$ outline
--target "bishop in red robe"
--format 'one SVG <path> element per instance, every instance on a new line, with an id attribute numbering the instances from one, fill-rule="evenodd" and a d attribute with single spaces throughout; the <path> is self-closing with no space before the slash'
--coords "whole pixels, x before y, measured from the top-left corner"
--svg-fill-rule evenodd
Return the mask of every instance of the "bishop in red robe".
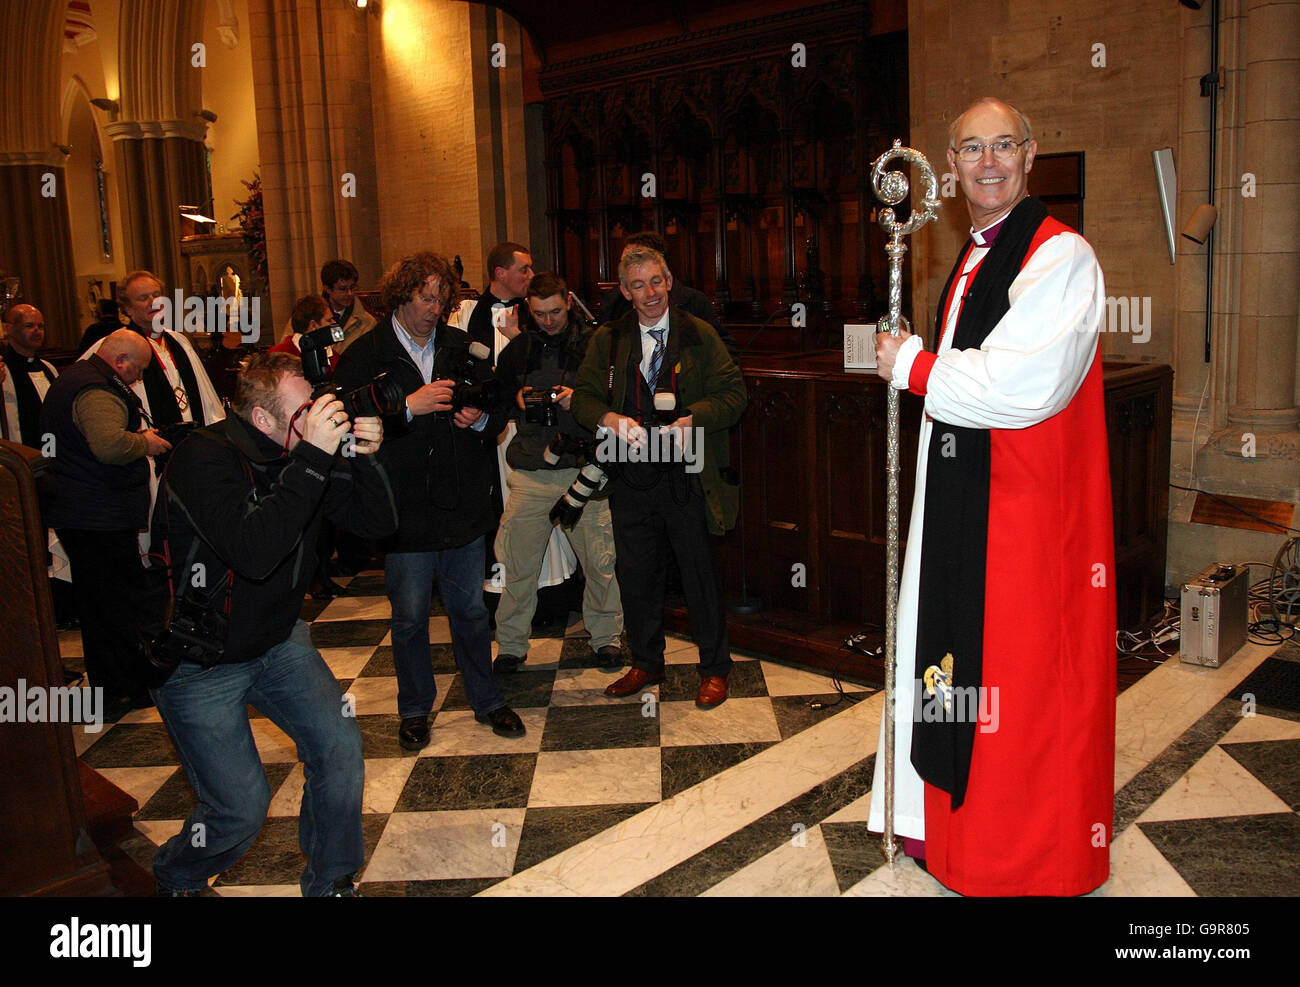
<path id="1" fill-rule="evenodd" d="M 919 335 L 877 336 L 878 373 L 893 385 L 925 397 L 912 517 L 900 591 L 898 647 L 896 833 L 923 842 L 928 871 L 950 889 L 972 895 L 1078 895 L 1105 882 L 1113 818 L 1115 671 L 1114 550 L 1099 336 L 1105 309 L 1104 282 L 1091 246 L 1026 193 L 1036 148 L 1027 116 L 1002 101 L 982 98 L 952 123 L 947 157 L 967 199 L 972 231 L 940 299 L 934 352 L 924 351 Z M 883 764 L 878 757 L 871 819 L 883 829 Z"/>

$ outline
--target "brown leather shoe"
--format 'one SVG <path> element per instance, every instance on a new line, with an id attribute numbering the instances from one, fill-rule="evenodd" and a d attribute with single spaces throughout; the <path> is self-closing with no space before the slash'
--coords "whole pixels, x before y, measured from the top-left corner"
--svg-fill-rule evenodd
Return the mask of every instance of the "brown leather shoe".
<path id="1" fill-rule="evenodd" d="M 706 709 L 715 708 L 727 699 L 727 679 L 723 677 L 706 677 L 701 679 L 696 699 L 697 708 Z"/>
<path id="2" fill-rule="evenodd" d="M 625 697 L 632 694 L 645 687 L 660 683 L 663 679 L 663 673 L 651 673 L 634 667 L 604 690 L 605 694 L 612 697 Z"/>

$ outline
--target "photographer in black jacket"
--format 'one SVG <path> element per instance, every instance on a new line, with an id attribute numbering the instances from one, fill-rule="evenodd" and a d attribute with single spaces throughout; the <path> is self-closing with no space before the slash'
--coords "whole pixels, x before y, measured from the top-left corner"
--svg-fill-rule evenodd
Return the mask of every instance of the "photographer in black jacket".
<path id="1" fill-rule="evenodd" d="M 525 733 L 521 719 L 509 708 L 491 669 L 491 634 L 483 590 L 485 534 L 494 528 L 493 492 L 497 474 L 494 447 L 506 419 L 498 398 L 483 394 L 464 404 L 474 385 L 490 378 L 490 360 L 471 357 L 469 336 L 445 323 L 456 279 L 448 262 L 429 252 L 403 258 L 382 278 L 381 299 L 390 314 L 369 332 L 358 338 L 341 357 L 334 380 L 347 389 L 357 387 L 386 371 L 406 392 L 406 411 L 386 418 L 388 439 L 380 456 L 393 479 L 399 520 L 396 534 L 384 543 L 386 589 L 392 608 L 392 643 L 398 687 L 399 742 L 405 750 L 420 750 L 430 742 L 428 721 L 436 694 L 428 630 L 429 609 L 435 576 L 449 622 L 455 656 L 474 715 L 501 736 L 518 737 Z"/>
<path id="2" fill-rule="evenodd" d="M 261 710 L 296 742 L 306 778 L 300 816 L 300 844 L 308 859 L 300 884 L 304 896 L 353 895 L 352 877 L 364 860 L 361 814 L 364 766 L 354 713 L 297 615 L 317 562 L 315 544 L 324 517 L 361 536 L 378 537 L 393 532 L 397 519 L 387 476 L 374 457 L 384 437 L 379 418 L 349 420 L 339 399 L 328 393 L 313 401 L 297 356 L 263 353 L 251 357 L 240 374 L 231 417 L 192 434 L 173 451 L 153 515 L 153 549 L 165 557 L 173 604 L 167 626 L 156 634 L 148 649 L 156 667 L 175 661 L 180 646 L 188 643 L 187 657 L 153 695 L 199 802 L 182 831 L 159 849 L 153 866 L 161 894 L 197 894 L 211 877 L 239 860 L 258 836 L 271 797 L 247 716 L 246 703 Z"/>
<path id="3" fill-rule="evenodd" d="M 516 396 L 512 412 L 518 429 L 506 450 L 509 492 L 495 545 L 496 557 L 505 568 L 502 598 L 495 617 L 499 652 L 493 667 L 499 672 L 515 671 L 526 659 L 531 623 L 537 603 L 537 585 L 544 554 L 554 529 L 549 513 L 587 461 L 595 461 L 595 435 L 575 421 L 568 407 L 592 331 L 574 317 L 567 284 L 557 274 L 541 273 L 532 278 L 525 299 L 531 315 L 530 325 L 512 340 L 501 353 L 497 367 L 505 393 Z M 615 551 L 609 506 L 603 498 L 589 501 L 568 537 L 585 573 L 583 612 L 596 664 L 608 668 L 620 668 L 623 662 L 620 640 L 623 624 L 619 585 L 615 577 Z"/>

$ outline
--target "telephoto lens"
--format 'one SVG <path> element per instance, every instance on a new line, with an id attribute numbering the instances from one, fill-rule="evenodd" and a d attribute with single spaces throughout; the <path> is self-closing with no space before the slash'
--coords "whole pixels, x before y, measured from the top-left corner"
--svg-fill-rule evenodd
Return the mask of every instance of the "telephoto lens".
<path id="1" fill-rule="evenodd" d="M 580 518 L 583 510 L 592 493 L 599 489 L 605 477 L 603 469 L 595 463 L 590 463 L 583 467 L 568 489 L 554 505 L 549 515 L 551 522 L 567 530 L 572 530 Z"/>
<path id="2" fill-rule="evenodd" d="M 371 381 L 345 393 L 338 392 L 338 396 L 342 403 L 346 414 L 353 420 L 360 417 L 383 417 L 397 414 L 405 408 L 405 396 L 401 383 L 386 372 L 381 372 Z"/>

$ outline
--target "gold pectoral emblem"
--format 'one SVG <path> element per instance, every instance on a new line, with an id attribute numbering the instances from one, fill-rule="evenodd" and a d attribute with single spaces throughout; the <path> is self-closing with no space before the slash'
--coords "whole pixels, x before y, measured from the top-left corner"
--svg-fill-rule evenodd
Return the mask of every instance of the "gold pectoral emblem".
<path id="1" fill-rule="evenodd" d="M 945 711 L 951 712 L 952 708 L 954 659 L 952 653 L 946 653 L 938 666 L 932 665 L 925 670 L 923 680 L 925 691 L 928 696 L 940 695 Z"/>

